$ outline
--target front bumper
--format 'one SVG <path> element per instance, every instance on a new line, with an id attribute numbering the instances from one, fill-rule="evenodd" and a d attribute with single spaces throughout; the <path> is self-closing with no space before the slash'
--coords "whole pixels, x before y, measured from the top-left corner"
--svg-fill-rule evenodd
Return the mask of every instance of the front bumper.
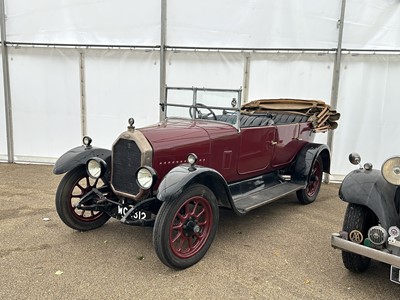
<path id="1" fill-rule="evenodd" d="M 396 267 L 400 269 L 400 257 L 396 255 L 372 248 L 359 244 L 352 242 L 342 238 L 339 233 L 334 233 L 331 237 L 331 247 L 339 249 L 349 252 L 361 255 Z"/>

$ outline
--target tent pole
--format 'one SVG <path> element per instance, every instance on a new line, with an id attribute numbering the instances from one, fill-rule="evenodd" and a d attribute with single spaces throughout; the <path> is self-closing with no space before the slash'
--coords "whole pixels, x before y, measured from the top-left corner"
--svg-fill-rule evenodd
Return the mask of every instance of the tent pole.
<path id="1" fill-rule="evenodd" d="M 161 0 L 161 26 L 160 49 L 160 87 L 159 85 L 160 104 L 164 104 L 166 99 L 165 100 L 166 94 L 165 95 L 166 79 L 166 37 L 167 15 L 167 0 Z M 161 105 L 160 108 L 160 120 L 163 120 L 165 116 L 164 112 L 161 109 Z"/>
<path id="2" fill-rule="evenodd" d="M 246 54 L 245 56 L 244 67 L 243 90 L 243 93 L 242 104 L 248 102 L 249 86 L 250 68 L 250 54 Z"/>
<path id="3" fill-rule="evenodd" d="M 330 104 L 333 109 L 337 109 L 338 97 L 339 88 L 340 74 L 341 63 L 342 47 L 342 42 L 345 16 L 346 0 L 342 0 L 341 9 L 341 14 L 340 19 L 338 22 L 339 32 L 337 49 L 334 64 L 331 95 Z M 327 144 L 332 152 L 333 144 L 334 134 L 332 130 L 328 131 Z M 329 176 L 325 176 L 325 183 L 329 183 Z"/>
<path id="4" fill-rule="evenodd" d="M 80 97 L 81 119 L 81 133 L 82 137 L 87 135 L 87 115 L 86 94 L 86 90 L 85 69 L 85 53 L 81 50 L 79 54 L 80 56 L 79 62 L 80 76 Z"/>
<path id="5" fill-rule="evenodd" d="M 5 11 L 5 7 L 4 0 L 1 0 L 0 3 L 1 33 L 2 65 L 4 90 L 5 110 L 6 125 L 7 139 L 7 147 L 8 163 L 14 163 L 14 143 L 13 138 L 12 115 L 11 99 L 10 84 L 9 72 L 8 57 L 8 51 L 6 39 L 6 30 Z"/>

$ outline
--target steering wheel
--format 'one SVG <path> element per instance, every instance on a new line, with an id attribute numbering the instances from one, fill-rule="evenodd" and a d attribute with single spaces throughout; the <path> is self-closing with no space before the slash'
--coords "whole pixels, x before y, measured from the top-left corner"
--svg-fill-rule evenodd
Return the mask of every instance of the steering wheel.
<path id="1" fill-rule="evenodd" d="M 217 118 L 214 112 L 207 106 L 201 103 L 197 103 L 196 107 L 191 107 L 189 110 L 190 117 L 193 119 L 193 114 L 192 109 L 198 115 L 200 119 L 208 119 L 209 116 L 212 116 L 214 120 L 217 120 Z M 210 112 L 204 115 L 203 114 L 198 107 L 207 109 Z"/>

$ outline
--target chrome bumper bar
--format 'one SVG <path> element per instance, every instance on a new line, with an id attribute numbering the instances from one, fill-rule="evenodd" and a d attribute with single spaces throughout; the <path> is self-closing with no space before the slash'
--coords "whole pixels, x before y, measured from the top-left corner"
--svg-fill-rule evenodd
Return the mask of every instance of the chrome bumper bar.
<path id="1" fill-rule="evenodd" d="M 374 260 L 378 261 L 400 268 L 400 257 L 392 254 L 375 249 L 346 240 L 340 237 L 339 233 L 334 233 L 331 237 L 331 245 L 333 248 L 337 248 L 345 251 L 350 252 L 357 254 L 374 259 Z"/>

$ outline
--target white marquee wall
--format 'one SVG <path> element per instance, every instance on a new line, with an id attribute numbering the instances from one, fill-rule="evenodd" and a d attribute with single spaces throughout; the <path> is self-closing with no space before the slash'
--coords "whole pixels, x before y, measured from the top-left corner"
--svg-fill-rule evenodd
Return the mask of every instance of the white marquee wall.
<path id="1" fill-rule="evenodd" d="M 125 130 L 128 124 L 127 120 L 132 116 L 135 120 L 135 126 L 140 127 L 157 122 L 159 118 L 159 53 L 154 51 L 147 52 L 141 51 L 111 50 L 106 51 L 100 50 L 86 51 L 85 61 L 86 75 L 87 127 L 87 132 L 99 146 L 109 148 L 120 133 Z M 80 135 L 79 140 L 74 142 L 80 142 Z"/>
<path id="2" fill-rule="evenodd" d="M 138 127 L 159 121 L 160 82 L 161 0 L 142 1 L 134 0 L 68 0 L 5 0 L 6 34 L 11 92 L 12 125 L 14 144 L 14 161 L 52 162 L 66 150 L 81 143 L 82 130 L 91 135 L 98 146 L 109 147 L 120 132 L 126 128 L 128 117 L 133 116 Z M 173 86 L 199 86 L 225 88 L 246 87 L 249 99 L 279 97 L 322 99 L 330 103 L 336 49 L 338 45 L 338 21 L 340 17 L 342 1 L 292 0 L 285 1 L 263 0 L 242 1 L 238 0 L 203 1 L 185 0 L 166 0 L 166 84 Z M 400 48 L 400 0 L 347 0 L 342 44 L 343 50 L 339 90 L 338 109 L 342 114 L 338 130 L 334 133 L 332 153 L 333 157 L 332 174 L 343 175 L 353 168 L 346 160 L 350 151 L 359 151 L 363 158 L 379 166 L 389 155 L 398 154 L 399 144 L 395 137 L 400 134 L 400 126 L 395 113 L 399 110 Z M 7 145 L 4 94 L 0 93 L 0 160 L 7 161 Z M 81 86 L 84 87 L 86 109 L 82 115 Z M 317 136 L 317 141 L 326 142 L 325 134 Z M 0 89 L 3 90 L 2 74 L 0 74 Z M 82 83 L 80 74 L 82 66 L 84 75 Z M 248 81 L 244 72 L 248 66 Z"/>
<path id="3" fill-rule="evenodd" d="M 335 169 L 336 174 L 344 174 L 348 172 L 347 155 L 353 151 L 359 152 L 364 162 L 369 161 L 379 169 L 384 160 L 393 155 L 400 155 L 400 124 L 399 120 L 400 102 L 400 55 L 390 55 L 386 56 L 376 55 L 360 55 L 356 56 L 346 55 L 343 59 L 341 74 L 341 83 L 338 108 L 342 115 L 339 127 L 335 133 L 334 150 Z"/>
<path id="4" fill-rule="evenodd" d="M 76 54 L 69 51 L 54 49 L 22 49 L 10 49 L 9 54 L 10 79 L 12 102 L 15 160 L 33 160 L 37 157 L 39 161 L 54 157 L 54 154 L 71 145 L 71 139 L 80 133 L 79 92 L 79 80 L 75 80 L 79 74 L 79 70 L 76 66 Z"/>

